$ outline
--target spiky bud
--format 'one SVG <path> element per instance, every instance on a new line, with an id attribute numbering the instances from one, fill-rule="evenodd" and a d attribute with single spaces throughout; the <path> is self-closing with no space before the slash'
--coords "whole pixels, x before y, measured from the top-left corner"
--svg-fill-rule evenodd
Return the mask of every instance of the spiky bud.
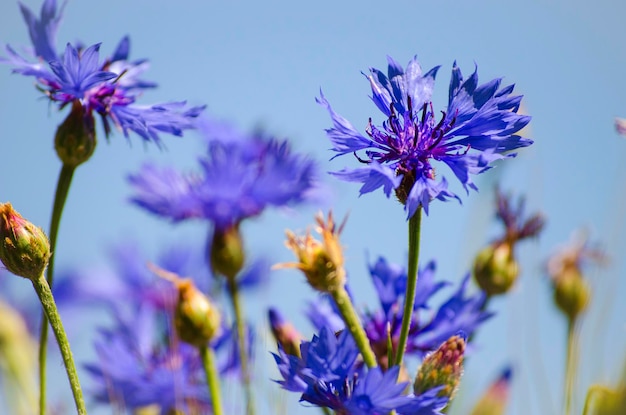
<path id="1" fill-rule="evenodd" d="M 72 167 L 76 167 L 90 159 L 96 147 L 96 143 L 95 122 L 92 113 L 85 110 L 84 106 L 78 101 L 74 101 L 70 112 L 65 120 L 58 128 L 55 137 L 55 149 L 58 156 L 65 166 Z"/>
<path id="2" fill-rule="evenodd" d="M 243 242 L 238 225 L 225 229 L 215 229 L 212 240 L 209 254 L 211 267 L 215 273 L 222 275 L 229 279 L 234 279 L 241 270 L 245 261 L 245 256 Z"/>
<path id="3" fill-rule="evenodd" d="M 291 323 L 287 322 L 281 314 L 274 308 L 270 308 L 268 314 L 272 333 L 276 341 L 288 355 L 300 357 L 300 345 L 302 340 L 302 336 L 296 330 Z"/>
<path id="4" fill-rule="evenodd" d="M 553 279 L 554 293 L 554 301 L 558 308 L 571 320 L 576 319 L 585 309 L 589 302 L 591 294 L 589 286 L 578 269 L 574 268 L 569 268 L 561 273 L 557 278 Z"/>
<path id="5" fill-rule="evenodd" d="M 49 241 L 43 230 L 24 219 L 20 214 L 13 209 L 10 203 L 0 204 L 0 259 L 6 268 L 11 272 L 16 275 L 33 280 L 37 279 L 41 277 L 48 263 L 50 256 L 50 246 Z"/>
<path id="6" fill-rule="evenodd" d="M 513 245 L 506 241 L 502 242 L 497 242 L 488 246 L 479 252 L 475 259 L 473 269 L 473 275 L 476 282 L 482 290 L 486 292 L 488 296 L 500 295 L 508 292 L 515 282 L 519 274 L 519 265 L 514 257 L 513 250 Z"/>
<path id="7" fill-rule="evenodd" d="M 436 387 L 441 387 L 438 395 L 442 397 L 447 397 L 452 400 L 458 387 L 463 371 L 463 361 L 466 342 L 466 338 L 464 334 L 459 334 L 449 338 L 440 347 L 425 358 L 419 370 L 414 383 L 413 388 L 416 396 Z"/>
<path id="8" fill-rule="evenodd" d="M 316 216 L 317 225 L 316 231 L 323 237 L 321 242 L 312 237 L 309 231 L 305 236 L 299 237 L 290 231 L 286 232 L 287 237 L 286 246 L 293 251 L 299 262 L 278 264 L 273 268 L 298 268 L 303 272 L 310 286 L 320 292 L 331 293 L 344 287 L 346 280 L 342 247 L 339 241 L 339 236 L 345 222 L 337 228 L 330 212 L 326 221 L 321 213 Z"/>

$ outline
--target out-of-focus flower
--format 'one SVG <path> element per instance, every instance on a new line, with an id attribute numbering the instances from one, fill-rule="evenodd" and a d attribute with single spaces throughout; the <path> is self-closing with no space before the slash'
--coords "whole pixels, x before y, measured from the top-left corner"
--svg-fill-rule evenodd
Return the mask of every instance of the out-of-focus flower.
<path id="1" fill-rule="evenodd" d="M 616 118 L 615 121 L 615 125 L 616 131 L 620 134 L 624 136 L 626 136 L 626 119 L 620 118 Z"/>
<path id="2" fill-rule="evenodd" d="M 450 283 L 444 282 L 435 282 L 434 278 L 436 266 L 432 260 L 419 270 L 417 293 L 412 321 L 408 336 L 406 353 L 421 357 L 437 348 L 450 337 L 461 331 L 470 335 L 486 320 L 493 314 L 483 309 L 486 296 L 482 292 L 469 297 L 466 292 L 470 274 L 465 276 L 458 288 L 430 317 L 426 316 L 430 297 Z M 386 360 L 389 351 L 387 339 L 391 336 L 392 346 L 397 345 L 401 328 L 404 296 L 407 274 L 403 267 L 390 263 L 381 257 L 370 268 L 370 274 L 374 282 L 382 307 L 377 310 L 366 310 L 361 316 L 365 330 L 379 362 L 383 367 L 387 367 Z M 345 328 L 335 309 L 321 301 L 311 305 L 307 312 L 309 319 L 319 329 L 325 323 L 335 332 Z"/>
<path id="3" fill-rule="evenodd" d="M 99 361 L 85 365 L 92 377 L 95 384 L 91 392 L 98 402 L 117 405 L 128 410 L 134 410 L 150 406 L 157 405 L 163 415 L 172 413 L 176 410 L 191 414 L 209 413 L 210 407 L 210 400 L 201 361 L 197 348 L 177 340 L 170 332 L 165 336 L 158 332 L 157 316 L 159 312 L 150 306 L 139 309 L 131 319 L 123 319 L 116 315 L 116 324 L 113 329 L 100 329 L 100 337 L 94 342 Z M 236 372 L 239 368 L 236 335 L 232 328 L 223 326 L 221 334 L 210 343 L 218 356 L 218 370 L 223 374 Z"/>
<path id="4" fill-rule="evenodd" d="M 70 103 L 81 103 L 73 108 L 73 112 L 79 111 L 85 119 L 91 119 L 95 113 L 100 115 L 106 135 L 110 134 L 112 123 L 128 137 L 128 132 L 133 131 L 144 139 L 160 145 L 160 132 L 181 136 L 184 129 L 196 128 L 196 119 L 204 107 L 187 107 L 184 102 L 172 102 L 147 106 L 139 106 L 134 103 L 144 89 L 157 86 L 153 83 L 143 81 L 138 78 L 148 67 L 146 60 L 129 61 L 130 40 L 127 36 L 121 40 L 111 57 L 100 62 L 99 52 L 100 44 L 95 44 L 84 49 L 68 43 L 63 54 L 57 54 L 54 45 L 62 11 L 57 12 L 56 0 L 45 0 L 41 12 L 41 16 L 38 20 L 32 11 L 21 4 L 21 10 L 28 27 L 33 47 L 32 55 L 25 59 L 10 46 L 6 46 L 7 58 L 0 58 L 0 62 L 8 64 L 13 67 L 13 72 L 37 78 L 38 88 L 52 101 L 58 103 L 61 109 Z"/>
<path id="5" fill-rule="evenodd" d="M 470 415 L 503 415 L 505 412 L 506 406 L 508 402 L 512 379 L 512 368 L 506 367 L 497 380 L 493 383 L 490 386 L 474 407 Z"/>
<path id="6" fill-rule="evenodd" d="M 302 336 L 297 331 L 292 324 L 287 321 L 277 309 L 273 307 L 269 309 L 268 314 L 271 330 L 275 340 L 285 353 L 300 357 L 300 344 L 302 340 Z"/>
<path id="7" fill-rule="evenodd" d="M 246 134 L 239 132 L 238 137 L 234 138 L 232 129 L 215 129 L 207 129 L 208 134 L 224 134 L 224 136 L 212 135 L 207 137 L 208 145 L 207 153 L 198 159 L 202 173 L 184 174 L 170 168 L 158 168 L 152 165 L 145 165 L 139 173 L 130 176 L 129 180 L 136 192 L 132 198 L 132 202 L 154 214 L 177 222 L 188 219 L 204 219 L 213 223 L 216 229 L 223 230 L 233 227 L 245 219 L 256 216 L 269 206 L 284 207 L 305 201 L 312 192 L 317 181 L 316 167 L 312 160 L 302 155 L 292 152 L 287 142 L 272 138 L 268 139 L 261 134 Z"/>
<path id="8" fill-rule="evenodd" d="M 583 268 L 590 262 L 601 264 L 605 263 L 607 259 L 603 252 L 589 243 L 587 235 L 577 234 L 569 244 L 563 247 L 548 260 L 547 269 L 552 281 L 554 292 L 554 301 L 558 308 L 567 316 L 570 321 L 574 321 L 586 307 L 591 295 L 589 286 L 584 277 Z"/>
<path id="9" fill-rule="evenodd" d="M 496 215 L 505 227 L 504 235 L 479 252 L 474 260 L 473 275 L 480 288 L 490 296 L 506 293 L 514 284 L 519 274 L 519 265 L 514 256 L 514 249 L 518 242 L 524 239 L 537 236 L 545 226 L 545 221 L 541 214 L 536 213 L 529 217 L 524 213 L 525 202 L 524 198 L 519 198 L 515 207 L 512 203 L 512 196 L 503 194 L 500 190 L 496 188 Z"/>
<path id="10" fill-rule="evenodd" d="M 379 127 L 370 120 L 366 128 L 366 137 L 357 131 L 352 124 L 334 111 L 322 93 L 317 100 L 330 114 L 334 126 L 326 131 L 337 157 L 351 153 L 366 166 L 356 169 L 345 169 L 333 174 L 344 180 L 362 183 L 361 195 L 382 187 L 388 198 L 393 189 L 410 218 L 420 206 L 428 213 L 429 202 L 436 199 L 460 198 L 450 191 L 445 176 L 436 181 L 434 161 L 440 161 L 448 166 L 467 191 L 477 189 L 470 176 L 490 169 L 493 161 L 514 156 L 509 151 L 532 144 L 531 140 L 514 135 L 530 121 L 530 117 L 517 114 L 522 97 L 513 95 L 513 85 L 500 88 L 501 82 L 499 78 L 479 86 L 477 70 L 465 81 L 459 67 L 454 63 L 450 82 L 448 106 L 438 121 L 431 99 L 438 66 L 424 74 L 416 58 L 408 63 L 406 70 L 389 56 L 388 75 L 372 67 L 368 76 L 372 91 L 372 100 L 388 119 Z"/>
<path id="11" fill-rule="evenodd" d="M 302 342 L 301 347 L 301 357 L 286 354 L 281 348 L 274 356 L 283 380 L 276 381 L 286 390 L 302 393 L 301 400 L 317 406 L 332 409 L 338 414 L 363 415 L 372 415 L 389 412 L 395 409 L 407 408 L 397 413 L 407 415 L 414 414 L 431 415 L 440 414 L 439 410 L 446 404 L 448 398 L 437 398 L 430 393 L 418 396 L 405 394 L 407 383 L 397 383 L 399 368 L 394 367 L 385 372 L 378 367 L 367 370 L 357 362 L 358 349 L 347 329 L 336 336 L 329 329 L 323 328 L 318 336 L 314 336 L 311 342 Z"/>

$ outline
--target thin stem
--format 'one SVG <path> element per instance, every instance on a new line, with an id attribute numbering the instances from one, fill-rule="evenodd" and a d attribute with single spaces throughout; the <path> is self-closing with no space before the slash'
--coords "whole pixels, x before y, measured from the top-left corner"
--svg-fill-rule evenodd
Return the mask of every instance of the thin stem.
<path id="1" fill-rule="evenodd" d="M 73 395 L 78 415 L 86 415 L 87 413 L 76 369 L 68 340 L 59 315 L 50 287 L 43 275 L 39 279 L 32 280 L 33 286 L 40 300 L 43 309 L 49 321 L 57 340 L 62 356 Z"/>
<path id="2" fill-rule="evenodd" d="M 338 289 L 330 292 L 349 331 L 352 335 L 354 339 L 366 365 L 371 368 L 377 366 L 376 358 L 362 325 L 356 312 L 355 311 L 349 296 L 344 287 Z"/>
<path id="3" fill-rule="evenodd" d="M 565 379 L 564 404 L 564 415 L 570 415 L 571 409 L 572 394 L 576 376 L 577 356 L 577 344 L 576 319 L 568 319 L 568 329 L 567 352 L 566 358 Z"/>
<path id="4" fill-rule="evenodd" d="M 331 411 L 326 407 L 321 407 L 321 409 L 324 415 L 332 415 Z"/>
<path id="5" fill-rule="evenodd" d="M 255 411 L 254 406 L 254 400 L 248 364 L 247 345 L 247 338 L 245 324 L 243 317 L 243 311 L 241 306 L 239 293 L 236 281 L 231 278 L 227 278 L 229 291 L 235 315 L 235 320 L 237 333 L 239 353 L 242 375 L 242 380 L 245 396 L 246 394 L 246 415 L 254 415 Z"/>
<path id="6" fill-rule="evenodd" d="M 56 244 L 59 227 L 62 214 L 72 180 L 75 167 L 63 165 L 59 174 L 51 218 L 49 236 L 50 242 L 51 256 L 48 264 L 46 278 L 49 286 L 52 287 L 54 275 L 54 262 L 56 255 Z M 42 316 L 42 323 L 40 329 L 39 354 L 39 376 L 40 384 L 39 411 L 40 415 L 44 415 L 46 408 L 46 362 L 47 352 L 48 324 L 45 311 Z"/>
<path id="7" fill-rule="evenodd" d="M 213 415 L 222 415 L 223 413 L 221 400 L 219 379 L 215 359 L 215 355 L 213 349 L 205 346 L 199 348 L 199 350 L 203 364 L 212 402 L 212 410 Z"/>
<path id="8" fill-rule="evenodd" d="M 408 274 L 407 283 L 404 301 L 404 307 L 401 330 L 399 340 L 395 364 L 401 366 L 406 347 L 410 327 L 412 318 L 418 277 L 418 264 L 420 244 L 421 218 L 421 206 L 409 220 L 409 246 L 408 269 Z"/>

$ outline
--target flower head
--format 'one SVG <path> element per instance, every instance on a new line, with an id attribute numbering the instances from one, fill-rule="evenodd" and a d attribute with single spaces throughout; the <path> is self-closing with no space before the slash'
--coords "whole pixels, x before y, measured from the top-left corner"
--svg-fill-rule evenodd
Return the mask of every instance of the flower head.
<path id="1" fill-rule="evenodd" d="M 292 152 L 287 142 L 274 139 L 266 139 L 263 135 L 238 133 L 238 139 L 231 139 L 232 130 L 214 130 L 210 132 L 228 131 L 228 136 L 208 136 L 208 152 L 199 158 L 201 173 L 186 175 L 169 168 L 158 168 L 152 165 L 145 165 L 139 173 L 130 176 L 129 180 L 136 192 L 131 201 L 154 214 L 168 218 L 175 222 L 195 218 L 210 220 L 217 229 L 227 229 L 250 217 L 256 216 L 269 206 L 282 207 L 301 202 L 308 198 L 316 183 L 316 169 L 313 161 L 299 154 Z"/>
<path id="2" fill-rule="evenodd" d="M 517 114 L 522 97 L 513 95 L 513 85 L 500 88 L 501 78 L 479 85 L 477 70 L 465 81 L 459 67 L 454 63 L 450 82 L 448 107 L 439 118 L 434 111 L 431 98 L 438 66 L 424 74 L 416 58 L 412 59 L 404 70 L 393 58 L 389 58 L 388 75 L 372 67 L 368 76 L 372 91 L 372 100 L 388 119 L 378 126 L 370 120 L 366 128 L 366 137 L 358 132 L 351 123 L 335 112 L 323 94 L 316 100 L 329 111 L 334 126 L 326 131 L 338 156 L 352 153 L 366 166 L 356 169 L 346 169 L 333 173 L 340 179 L 362 183 L 361 195 L 382 187 L 388 197 L 393 189 L 410 217 L 422 206 L 427 213 L 430 201 L 436 198 L 442 200 L 459 197 L 449 191 L 445 176 L 437 182 L 434 161 L 442 162 L 448 166 L 467 191 L 471 188 L 477 190 L 470 176 L 490 169 L 493 161 L 511 156 L 502 154 L 533 143 L 515 134 L 530 121 L 530 117 Z"/>
<path id="3" fill-rule="evenodd" d="M 495 381 L 488 388 L 474 407 L 470 415 L 502 415 L 505 413 L 506 405 L 508 402 L 512 381 L 512 375 L 513 373 L 511 367 L 506 367 Z"/>
<path id="4" fill-rule="evenodd" d="M 85 48 L 67 44 L 64 53 L 56 53 L 54 45 L 61 13 L 57 11 L 55 0 L 45 0 L 39 20 L 26 6 L 20 6 L 29 31 L 34 50 L 29 60 L 18 54 L 11 46 L 6 46 L 7 58 L 0 58 L 0 62 L 13 66 L 13 72 L 37 78 L 38 87 L 50 100 L 59 104 L 60 108 L 64 108 L 67 104 L 78 102 L 83 107 L 81 111 L 90 117 L 94 114 L 100 115 L 106 135 L 110 134 L 112 125 L 116 126 L 128 138 L 128 131 L 133 131 L 145 140 L 160 144 L 160 132 L 181 136 L 183 130 L 196 127 L 196 119 L 204 107 L 187 107 L 184 102 L 172 102 L 148 106 L 139 106 L 134 103 L 144 89 L 154 87 L 154 83 L 142 81 L 137 77 L 147 69 L 146 60 L 128 61 L 130 42 L 129 37 L 123 37 L 112 56 L 101 62 L 99 53 L 100 43 Z"/>
<path id="5" fill-rule="evenodd" d="M 447 398 L 440 398 L 432 400 L 419 396 L 405 394 L 407 383 L 397 383 L 399 367 L 394 367 L 385 372 L 378 367 L 367 370 L 357 361 L 358 349 L 347 329 L 336 336 L 326 328 L 322 328 L 318 336 L 314 336 L 312 340 L 301 344 L 301 357 L 286 354 L 281 348 L 274 356 L 283 380 L 277 381 L 284 389 L 301 393 L 301 400 L 317 406 L 331 409 L 341 415 L 374 415 L 388 412 L 401 407 L 406 407 L 408 411 L 399 413 L 409 415 L 416 413 L 424 415 L 435 415 L 447 403 Z"/>

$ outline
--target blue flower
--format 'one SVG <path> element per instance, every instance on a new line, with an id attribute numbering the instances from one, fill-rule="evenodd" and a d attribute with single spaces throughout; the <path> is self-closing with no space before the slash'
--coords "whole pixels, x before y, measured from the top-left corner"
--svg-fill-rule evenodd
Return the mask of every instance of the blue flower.
<path id="1" fill-rule="evenodd" d="M 243 219 L 259 215 L 268 206 L 283 207 L 305 201 L 310 197 L 316 185 L 317 174 L 314 162 L 306 157 L 292 152 L 287 142 L 272 138 L 268 139 L 259 134 L 234 134 L 232 129 L 214 127 L 210 130 L 211 136 L 207 137 L 208 152 L 198 159 L 202 173 L 186 175 L 169 168 L 160 169 L 152 165 L 145 165 L 139 173 L 130 176 L 129 180 L 137 193 L 130 200 L 148 211 L 176 222 L 193 218 L 209 220 L 218 229 L 224 230 L 240 223 Z"/>
<path id="2" fill-rule="evenodd" d="M 479 86 L 477 70 L 465 81 L 460 70 L 454 63 L 449 90 L 449 100 L 447 109 L 438 121 L 431 102 L 431 98 L 438 66 L 424 74 L 416 58 L 412 59 L 405 70 L 389 57 L 388 75 L 372 67 L 367 77 L 371 85 L 373 101 L 388 119 L 379 126 L 369 121 L 365 136 L 358 132 L 351 123 L 335 112 L 322 93 L 316 101 L 327 109 L 333 122 L 333 127 L 326 130 L 337 156 L 352 153 L 366 166 L 356 169 L 346 169 L 333 173 L 340 179 L 362 183 L 361 195 L 382 187 L 388 198 L 393 189 L 404 206 L 410 218 L 420 206 L 427 212 L 430 201 L 436 199 L 460 198 L 449 190 L 445 176 L 437 182 L 433 161 L 444 162 L 466 189 L 477 189 L 470 176 L 489 170 L 493 161 L 515 155 L 503 153 L 532 144 L 533 141 L 514 135 L 530 121 L 530 117 L 517 114 L 522 97 L 513 95 L 513 85 L 500 88 L 501 79 L 495 79 Z"/>
<path id="3" fill-rule="evenodd" d="M 439 406 L 433 406 L 430 400 L 426 406 L 419 403 L 425 398 L 403 394 L 408 383 L 397 383 L 399 367 L 394 367 L 385 372 L 378 367 L 367 370 L 357 360 L 359 352 L 353 339 L 346 329 L 336 336 L 332 331 L 324 327 L 320 331 L 319 336 L 314 336 L 312 341 L 301 343 L 301 358 L 286 354 L 281 347 L 274 357 L 283 379 L 277 381 L 284 389 L 301 393 L 301 401 L 308 402 L 314 405 L 331 409 L 339 414 L 352 415 L 375 415 L 388 413 L 396 408 L 414 405 L 410 408 L 424 410 L 421 414 L 439 414 L 438 410 L 445 406 L 447 399 L 435 399 Z"/>
<path id="4" fill-rule="evenodd" d="M 486 296 L 483 292 L 472 296 L 466 295 L 466 289 L 470 274 L 465 276 L 457 290 L 429 318 L 424 316 L 424 310 L 429 309 L 428 302 L 433 295 L 449 284 L 443 281 L 435 282 L 436 263 L 432 260 L 419 270 L 418 285 L 411 326 L 409 332 L 406 353 L 422 357 L 426 353 L 433 350 L 450 337 L 462 331 L 470 335 L 493 314 L 483 309 Z M 381 308 L 376 310 L 368 310 L 361 315 L 364 328 L 380 364 L 386 364 L 388 331 L 387 326 L 389 325 L 392 342 L 397 343 L 400 332 L 407 275 L 403 267 L 390 263 L 381 257 L 369 269 L 381 303 Z M 317 302 L 310 305 L 307 315 L 314 326 L 320 328 L 326 325 L 336 332 L 345 328 L 330 298 L 326 297 L 329 302 Z"/>
<path id="5" fill-rule="evenodd" d="M 35 77 L 39 83 L 38 87 L 51 101 L 59 103 L 60 109 L 71 103 L 80 102 L 85 115 L 99 114 L 103 122 L 104 130 L 108 138 L 111 131 L 111 123 L 128 137 L 128 131 L 133 131 L 144 139 L 160 145 L 160 132 L 180 136 L 185 129 L 196 128 L 196 119 L 205 107 L 187 107 L 184 102 L 171 102 L 148 106 L 135 105 L 135 101 L 144 89 L 155 87 L 156 84 L 139 79 L 140 75 L 146 70 L 148 65 L 146 60 L 129 61 L 130 40 L 127 36 L 121 40 L 111 57 L 100 63 L 99 54 L 100 43 L 86 48 L 67 44 L 64 54 L 56 54 L 54 47 L 56 34 L 62 13 L 57 13 L 55 0 L 46 0 L 42 7 L 41 16 L 38 20 L 29 9 L 21 5 L 22 13 L 27 24 L 34 49 L 32 59 L 38 60 L 34 63 L 18 54 L 14 49 L 6 45 L 7 58 L 0 58 L 0 62 L 11 65 L 15 73 Z"/>

